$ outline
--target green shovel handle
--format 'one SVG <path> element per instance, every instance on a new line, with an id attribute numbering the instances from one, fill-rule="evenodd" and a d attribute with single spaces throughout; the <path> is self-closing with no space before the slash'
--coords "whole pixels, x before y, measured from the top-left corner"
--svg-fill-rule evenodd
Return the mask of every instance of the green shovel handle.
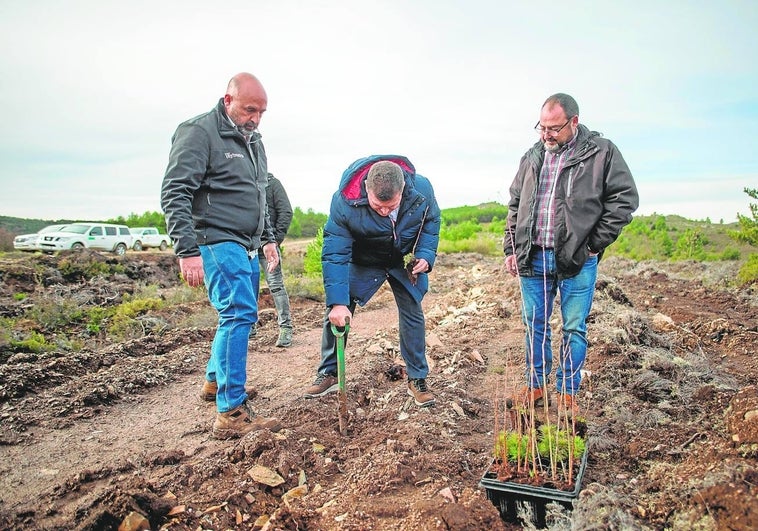
<path id="1" fill-rule="evenodd" d="M 336 339 L 338 384 L 339 390 L 340 392 L 344 393 L 345 389 L 345 356 L 344 352 L 345 348 L 345 336 L 349 330 L 349 318 L 345 321 L 345 326 L 341 329 L 333 324 L 331 324 L 331 330 Z"/>

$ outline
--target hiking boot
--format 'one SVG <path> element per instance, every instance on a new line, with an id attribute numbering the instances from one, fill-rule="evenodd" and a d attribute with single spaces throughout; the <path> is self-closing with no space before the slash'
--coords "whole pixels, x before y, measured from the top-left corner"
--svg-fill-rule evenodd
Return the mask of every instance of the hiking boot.
<path id="1" fill-rule="evenodd" d="M 558 393 L 558 408 L 559 412 L 566 411 L 569 415 L 574 416 L 578 415 L 579 411 L 579 407 L 575 396 L 568 394 Z"/>
<path id="2" fill-rule="evenodd" d="M 292 329 L 286 328 L 280 328 L 279 335 L 276 343 L 276 347 L 285 348 L 291 346 L 292 342 Z"/>
<path id="3" fill-rule="evenodd" d="M 434 396 L 427 386 L 426 381 L 423 377 L 418 379 L 408 379 L 408 395 L 413 397 L 415 404 L 420 407 L 428 407 L 434 405 L 436 401 Z"/>
<path id="4" fill-rule="evenodd" d="M 216 396 L 218 389 L 217 382 L 205 380 L 202 387 L 201 391 L 199 394 L 199 398 L 203 401 L 211 403 L 216 403 Z M 246 386 L 245 391 L 249 398 L 253 398 L 257 396 L 257 392 L 254 388 Z"/>
<path id="5" fill-rule="evenodd" d="M 239 438 L 253 431 L 268 430 L 274 432 L 281 430 L 281 425 L 277 419 L 258 416 L 252 410 L 247 401 L 236 408 L 230 411 L 222 413 L 218 413 L 214 422 L 212 432 L 213 439 L 224 439 Z"/>
<path id="6" fill-rule="evenodd" d="M 317 398 L 337 391 L 339 386 L 337 377 L 334 375 L 326 373 L 319 373 L 314 382 L 306 391 L 304 395 L 305 398 Z"/>
<path id="7" fill-rule="evenodd" d="M 530 388 L 526 386 L 520 389 L 512 398 L 511 407 L 530 407 L 532 404 L 536 407 L 544 405 L 544 400 L 547 399 L 548 406 L 550 403 L 550 398 L 547 392 L 542 388 Z"/>
<path id="8" fill-rule="evenodd" d="M 217 382 L 213 381 L 205 380 L 203 384 L 202 388 L 199 394 L 199 398 L 203 401 L 208 402 L 215 402 L 218 388 Z"/>

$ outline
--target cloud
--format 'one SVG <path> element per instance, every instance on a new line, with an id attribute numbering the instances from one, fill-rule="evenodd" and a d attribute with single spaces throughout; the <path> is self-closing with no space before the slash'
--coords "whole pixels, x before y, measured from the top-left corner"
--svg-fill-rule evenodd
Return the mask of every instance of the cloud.
<path id="1" fill-rule="evenodd" d="M 683 215 L 704 202 L 711 218 L 734 218 L 734 206 L 745 205 L 743 187 L 758 182 L 746 128 L 758 115 L 754 51 L 758 46 L 758 12 L 752 3 L 737 1 L 698 5 L 682 1 L 603 5 L 581 0 L 570 4 L 549 1 L 538 4 L 487 1 L 349 2 L 345 1 L 230 3 L 220 6 L 194 0 L 111 4 L 81 0 L 63 3 L 44 0 L 5 5 L 0 23 L 1 98 L 7 103 L 0 131 L 0 186 L 10 191 L 0 195 L 0 214 L 24 217 L 106 218 L 159 208 L 158 193 L 173 132 L 180 121 L 212 109 L 233 73 L 252 70 L 265 83 L 270 105 L 261 127 L 272 171 L 284 181 L 295 205 L 325 212 L 343 169 L 353 160 L 372 153 L 406 154 L 434 183 L 441 205 L 508 200 L 507 190 L 521 155 L 535 140 L 532 128 L 546 95 L 567 91 L 579 100 L 582 121 L 614 141 L 627 159 L 643 193 L 641 211 L 655 205 Z M 725 197 L 713 202 L 712 187 L 722 189 Z M 685 182 L 698 196 L 681 194 L 681 183 Z"/>

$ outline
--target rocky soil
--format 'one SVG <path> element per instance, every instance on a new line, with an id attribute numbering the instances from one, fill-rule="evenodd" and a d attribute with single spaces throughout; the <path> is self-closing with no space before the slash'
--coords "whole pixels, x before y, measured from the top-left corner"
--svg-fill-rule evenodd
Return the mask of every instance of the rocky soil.
<path id="1" fill-rule="evenodd" d="M 170 252 L 131 252 L 121 258 L 93 253 L 54 256 L 9 254 L 0 258 L 0 373 L 0 529 L 148 529 L 197 530 L 255 529 L 344 530 L 520 529 L 522 525 L 504 521 L 479 482 L 492 459 L 496 405 L 520 383 L 523 361 L 518 282 L 501 270 L 501 260 L 473 255 L 442 255 L 431 278 L 432 289 L 426 300 L 430 384 L 437 397 L 437 407 L 419 410 L 406 395 L 398 349 L 396 309 L 390 292 L 385 290 L 355 315 L 346 352 L 348 413 L 347 434 L 340 434 L 336 399 L 305 400 L 300 395 L 313 379 L 318 364 L 322 302 L 293 298 L 295 340 L 288 350 L 274 347 L 277 329 L 270 298 L 264 292 L 258 334 L 250 340 L 247 383 L 255 388 L 254 410 L 282 420 L 280 433 L 258 432 L 232 442 L 209 438 L 215 407 L 197 400 L 215 321 L 208 302 L 179 283 L 175 258 Z M 726 263 L 659 263 L 604 259 L 590 321 L 590 349 L 580 406 L 588 428 L 589 459 L 572 512 L 549 505 L 546 524 L 553 529 L 757 529 L 758 525 L 758 301 L 755 289 L 731 287 L 737 265 Z M 115 341 L 78 319 L 56 322 L 54 309 L 110 307 L 147 294 L 166 301 L 162 306 L 138 311 L 123 341 Z M 122 264 L 122 273 L 85 280 L 60 272 L 62 262 Z M 43 330 L 53 349 L 34 353 L 10 345 Z"/>

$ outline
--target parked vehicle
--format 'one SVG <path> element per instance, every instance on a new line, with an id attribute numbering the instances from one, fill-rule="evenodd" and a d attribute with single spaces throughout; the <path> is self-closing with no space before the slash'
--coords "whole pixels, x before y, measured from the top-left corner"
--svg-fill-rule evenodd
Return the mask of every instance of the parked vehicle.
<path id="1" fill-rule="evenodd" d="M 38 245 L 41 250 L 46 251 L 77 250 L 85 248 L 113 252 L 121 256 L 125 254 L 126 250 L 132 247 L 133 237 L 128 227 L 124 225 L 120 225 L 101 223 L 80 222 L 67 225 L 62 229 L 56 232 L 42 234 L 38 240 Z"/>
<path id="2" fill-rule="evenodd" d="M 168 235 L 159 233 L 157 228 L 151 227 L 141 227 L 137 228 L 131 228 L 130 231 L 133 237 L 133 243 L 132 248 L 136 251 L 140 251 L 149 248 L 158 248 L 162 251 L 166 250 L 171 245 L 171 241 Z"/>
<path id="3" fill-rule="evenodd" d="M 62 230 L 65 225 L 58 225 L 51 225 L 43 228 L 36 233 L 19 235 L 14 238 L 14 249 L 24 251 L 39 251 L 38 240 L 43 233 L 56 232 Z"/>

